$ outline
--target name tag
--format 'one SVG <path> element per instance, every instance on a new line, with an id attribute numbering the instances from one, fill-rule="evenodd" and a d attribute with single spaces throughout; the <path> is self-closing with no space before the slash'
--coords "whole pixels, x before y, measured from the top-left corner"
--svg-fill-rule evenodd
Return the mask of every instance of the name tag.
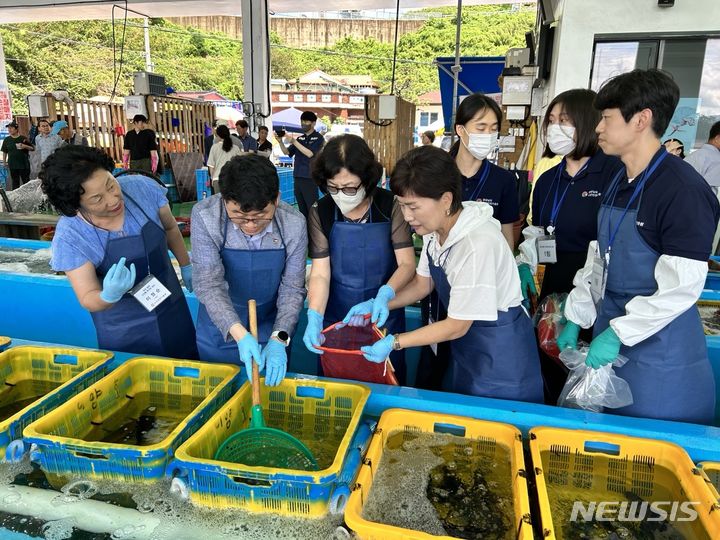
<path id="1" fill-rule="evenodd" d="M 171 296 L 171 292 L 155 277 L 151 273 L 128 292 L 149 312 L 151 312 L 166 299 Z"/>
<path id="2" fill-rule="evenodd" d="M 556 239 L 554 235 L 547 235 L 538 238 L 537 243 L 538 257 L 538 261 L 540 264 L 553 263 L 557 263 Z"/>
<path id="3" fill-rule="evenodd" d="M 590 291 L 594 303 L 598 304 L 604 297 L 607 281 L 607 261 L 605 260 L 597 254 L 596 254 L 593 260 Z"/>

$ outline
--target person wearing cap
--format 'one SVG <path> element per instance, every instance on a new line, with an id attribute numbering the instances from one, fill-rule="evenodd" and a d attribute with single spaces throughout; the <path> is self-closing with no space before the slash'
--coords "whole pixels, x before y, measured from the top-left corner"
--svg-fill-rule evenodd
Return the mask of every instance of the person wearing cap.
<path id="1" fill-rule="evenodd" d="M 133 117 L 133 122 L 134 129 L 129 131 L 125 136 L 123 150 L 123 162 L 124 168 L 127 168 L 146 171 L 154 174 L 157 170 L 159 159 L 155 132 L 147 127 L 148 118 L 142 114 L 138 114 Z"/>
<path id="2" fill-rule="evenodd" d="M 58 148 L 62 145 L 63 141 L 57 133 L 51 133 L 51 126 L 49 121 L 47 118 L 39 119 L 38 126 L 38 134 L 35 140 L 35 150 L 39 152 L 41 164 Z"/>
<path id="3" fill-rule="evenodd" d="M 11 121 L 7 126 L 9 134 L 3 141 L 0 149 L 3 154 L 3 160 L 10 173 L 6 186 L 8 191 L 16 188 L 29 181 L 30 173 L 30 163 L 28 155 L 30 150 L 34 150 L 34 147 L 25 136 L 19 134 L 19 127 L 16 121 Z"/>
<path id="4" fill-rule="evenodd" d="M 67 122 L 63 120 L 60 120 L 53 123 L 51 133 L 57 134 L 63 141 L 63 144 L 77 145 L 84 146 L 89 146 L 87 138 L 77 132 L 72 136 Z"/>

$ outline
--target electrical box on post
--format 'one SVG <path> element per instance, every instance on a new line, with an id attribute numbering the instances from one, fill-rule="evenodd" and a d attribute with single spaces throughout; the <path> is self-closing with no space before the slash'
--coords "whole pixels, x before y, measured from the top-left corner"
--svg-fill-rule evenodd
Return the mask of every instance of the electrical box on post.
<path id="1" fill-rule="evenodd" d="M 396 119 L 396 108 L 397 104 L 395 95 L 380 95 L 378 103 L 378 118 L 381 120 L 392 120 Z"/>
<path id="2" fill-rule="evenodd" d="M 162 96 L 166 95 L 166 85 L 164 76 L 148 72 L 134 72 L 134 93 L 137 95 L 157 95 Z"/>
<path id="3" fill-rule="evenodd" d="M 49 115 L 48 102 L 47 97 L 44 95 L 32 94 L 27 96 L 27 101 L 29 113 L 30 117 L 46 117 Z"/>
<path id="4" fill-rule="evenodd" d="M 148 114 L 145 96 L 141 95 L 134 95 L 124 97 L 124 107 L 127 118 L 131 121 L 134 116 L 140 114 L 148 118 Z"/>

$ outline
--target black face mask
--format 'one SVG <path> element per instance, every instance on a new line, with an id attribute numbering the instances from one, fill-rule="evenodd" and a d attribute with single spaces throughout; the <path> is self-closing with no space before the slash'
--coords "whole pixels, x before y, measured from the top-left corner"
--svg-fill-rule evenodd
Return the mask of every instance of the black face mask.
<path id="1" fill-rule="evenodd" d="M 302 128 L 304 132 L 308 132 L 312 131 L 313 128 L 312 123 L 301 122 L 301 128 Z"/>

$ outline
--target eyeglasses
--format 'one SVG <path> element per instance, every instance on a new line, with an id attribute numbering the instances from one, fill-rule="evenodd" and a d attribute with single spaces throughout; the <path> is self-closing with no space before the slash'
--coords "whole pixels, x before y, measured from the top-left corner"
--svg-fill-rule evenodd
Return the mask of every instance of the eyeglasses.
<path id="1" fill-rule="evenodd" d="M 344 194 L 350 196 L 356 195 L 358 190 L 361 186 L 354 187 L 350 187 L 338 188 L 333 186 L 327 185 L 326 187 L 328 192 L 333 195 L 338 193 L 340 190 Z"/>
<path id="2" fill-rule="evenodd" d="M 236 224 L 240 225 L 244 225 L 253 224 L 258 226 L 265 225 L 272 221 L 272 218 L 255 218 L 251 219 L 241 218 L 234 218 L 234 217 L 230 219 Z"/>

